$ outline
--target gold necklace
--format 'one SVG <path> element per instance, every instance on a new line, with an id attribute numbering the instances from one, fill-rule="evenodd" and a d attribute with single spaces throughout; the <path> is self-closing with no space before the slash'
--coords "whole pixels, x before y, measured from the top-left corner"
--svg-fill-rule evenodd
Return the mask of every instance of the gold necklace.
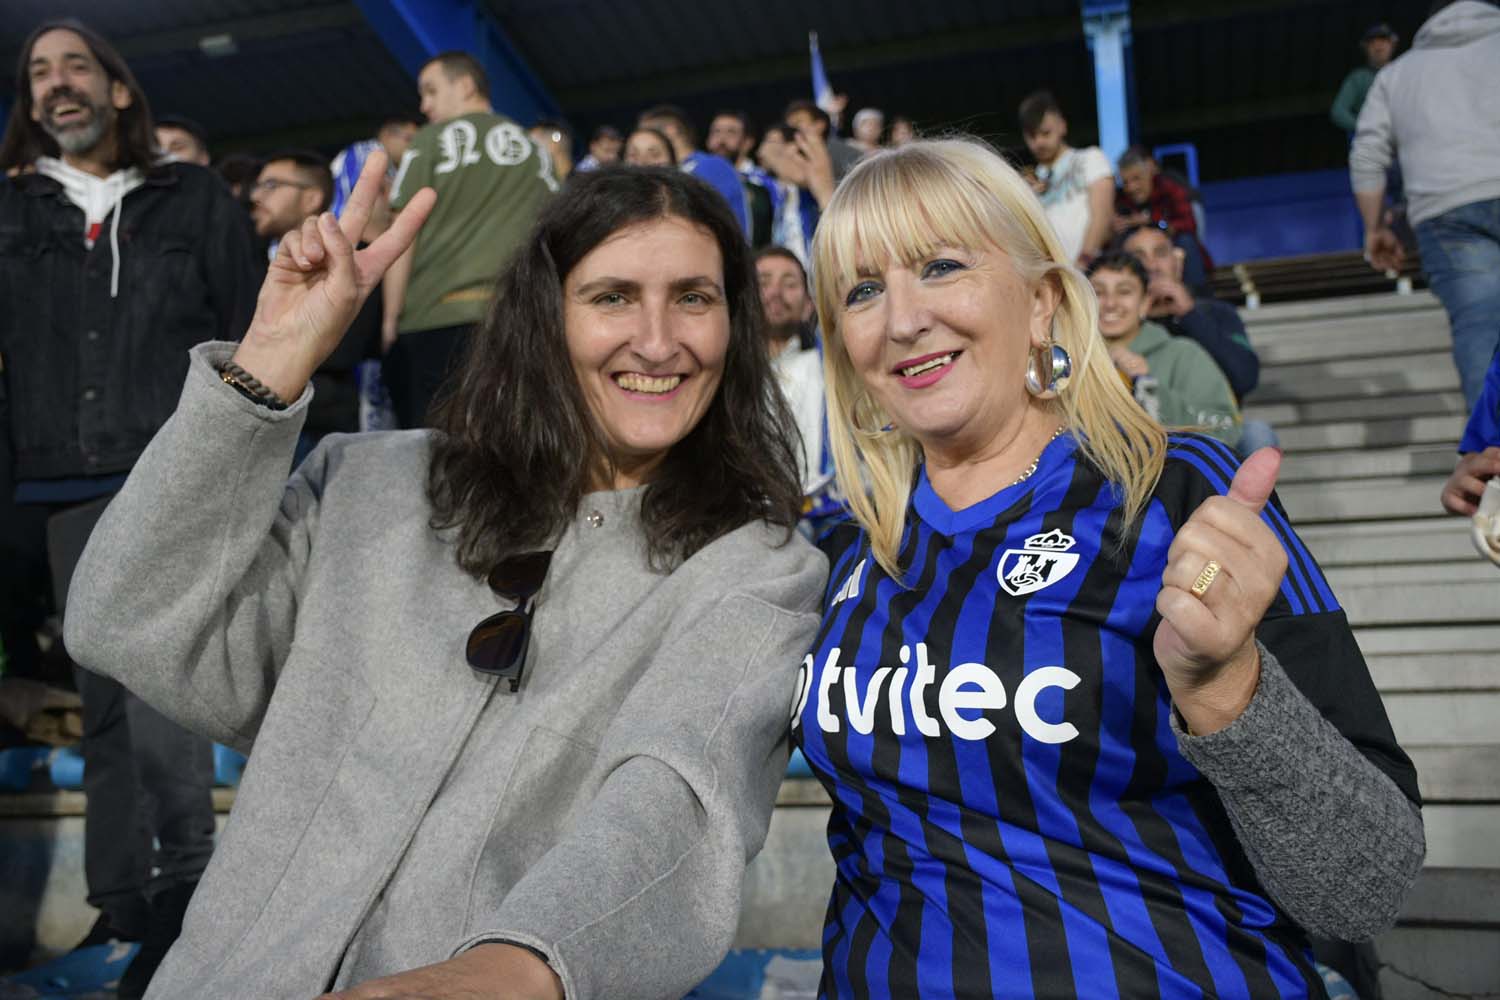
<path id="1" fill-rule="evenodd" d="M 1036 472 L 1039 465 L 1042 454 L 1050 443 L 1063 434 L 1065 430 L 1065 426 L 1060 426 L 1051 437 L 1027 468 L 1011 485 L 1012 487 L 1020 484 L 1026 481 Z"/>

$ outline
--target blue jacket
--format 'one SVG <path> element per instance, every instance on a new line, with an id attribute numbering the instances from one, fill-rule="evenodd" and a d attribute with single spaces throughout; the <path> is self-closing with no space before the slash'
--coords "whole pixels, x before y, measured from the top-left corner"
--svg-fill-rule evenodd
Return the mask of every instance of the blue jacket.
<path id="1" fill-rule="evenodd" d="M 1167 316 L 1157 319 L 1172 335 L 1188 337 L 1206 350 L 1224 373 L 1237 399 L 1241 399 L 1252 391 L 1258 382 L 1259 359 L 1249 341 L 1243 321 L 1233 306 L 1207 296 L 1198 296 L 1193 309 L 1180 317 Z"/>
<path id="2" fill-rule="evenodd" d="M 1500 352 L 1496 352 L 1487 371 L 1481 394 L 1472 412 L 1459 447 L 1461 453 L 1480 452 L 1491 446 L 1500 446 Z"/>
<path id="3" fill-rule="evenodd" d="M 701 151 L 696 151 L 682 160 L 681 169 L 703 180 L 722 194 L 727 202 L 743 233 L 749 234 L 749 215 L 739 173 L 733 165 L 721 157 Z"/>

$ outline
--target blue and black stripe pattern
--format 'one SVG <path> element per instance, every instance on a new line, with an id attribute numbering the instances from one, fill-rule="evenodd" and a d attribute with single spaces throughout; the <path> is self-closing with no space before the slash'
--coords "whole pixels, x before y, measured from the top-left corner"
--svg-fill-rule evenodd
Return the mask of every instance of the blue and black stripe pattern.
<path id="1" fill-rule="evenodd" d="M 1137 533 L 1125 538 L 1117 495 L 1064 435 L 1047 447 L 1032 478 L 963 511 L 951 511 L 921 478 L 902 551 L 907 587 L 882 572 L 857 527 L 848 524 L 825 536 L 832 572 L 823 626 L 800 679 L 793 736 L 835 801 L 828 836 L 838 871 L 825 923 L 823 995 L 831 997 L 1322 997 L 1301 931 L 1262 893 L 1213 788 L 1176 751 L 1165 684 L 1152 655 L 1156 596 L 1174 532 L 1206 496 L 1226 492 L 1238 462 L 1223 445 L 1198 435 L 1173 435 L 1163 476 Z M 1349 629 L 1323 576 L 1279 509 L 1264 513 L 1293 558 L 1285 586 L 1266 619 L 1296 619 L 1295 633 Z M 1345 663 L 1319 663 L 1320 671 L 1368 675 L 1352 640 L 1316 645 L 1344 651 Z M 1376 698 L 1377 743 L 1390 734 Z"/>

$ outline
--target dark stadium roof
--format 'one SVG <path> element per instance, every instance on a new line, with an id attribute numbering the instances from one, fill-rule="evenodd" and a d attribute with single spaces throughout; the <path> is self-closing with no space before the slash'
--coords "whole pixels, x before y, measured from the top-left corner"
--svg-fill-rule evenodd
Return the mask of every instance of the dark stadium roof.
<path id="1" fill-rule="evenodd" d="M 871 0 L 480 0 L 582 136 L 599 123 L 627 127 L 641 108 L 673 100 L 703 122 L 719 107 L 743 108 L 758 122 L 772 121 L 791 98 L 810 96 L 806 32 L 817 29 L 833 87 L 851 96 L 851 110 L 868 104 L 914 117 L 923 130 L 965 129 L 1019 147 L 1013 108 L 1032 88 L 1051 87 L 1067 109 L 1075 140 L 1095 133 L 1092 69 L 1075 0 L 950 0 L 944 3 Z M 79 16 L 116 42 L 140 77 L 158 113 L 188 115 L 207 126 L 217 150 L 296 143 L 331 148 L 366 134 L 385 113 L 415 110 L 414 84 L 371 27 L 357 2 L 332 0 L 7 0 L 0 7 L 0 57 L 13 67 L 21 39 L 44 17 Z M 1361 60 L 1355 42 L 1371 22 L 1390 21 L 1408 43 L 1430 2 L 1338 0 L 1137 0 L 1131 10 L 1139 135 L 1147 142 L 1197 142 L 1205 180 L 1336 166 L 1344 161 L 1346 141 L 1327 119 L 1328 106 L 1344 74 Z M 205 37 L 231 35 L 235 51 L 211 56 L 200 45 Z M 0 101 L 11 97 L 10 73 L 0 84 Z"/>

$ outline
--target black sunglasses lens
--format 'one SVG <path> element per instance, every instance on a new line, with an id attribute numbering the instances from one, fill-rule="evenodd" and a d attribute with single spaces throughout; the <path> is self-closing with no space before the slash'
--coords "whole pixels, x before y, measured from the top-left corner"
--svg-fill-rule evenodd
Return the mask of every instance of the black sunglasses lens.
<path id="1" fill-rule="evenodd" d="M 496 592 L 523 602 L 540 590 L 550 564 L 552 554 L 549 550 L 522 554 L 504 560 L 490 572 L 488 579 L 489 586 Z"/>
<path id="2" fill-rule="evenodd" d="M 519 671 L 526 646 L 529 616 L 521 612 L 505 611 L 486 618 L 473 629 L 467 641 L 466 655 L 470 666 L 481 672 L 505 676 Z"/>

